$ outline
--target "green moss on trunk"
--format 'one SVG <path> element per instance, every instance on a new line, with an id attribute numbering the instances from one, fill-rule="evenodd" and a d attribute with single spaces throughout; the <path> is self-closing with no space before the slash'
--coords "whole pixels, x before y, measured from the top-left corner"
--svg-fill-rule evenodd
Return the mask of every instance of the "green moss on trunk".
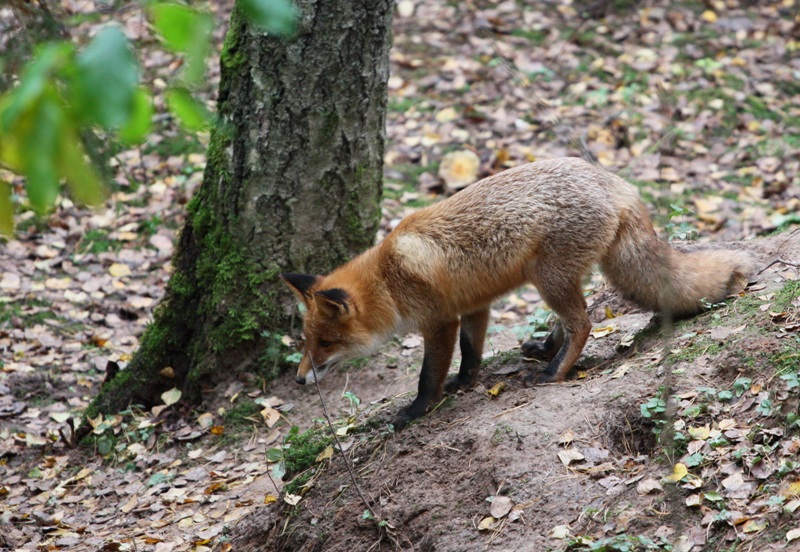
<path id="1" fill-rule="evenodd" d="M 287 354 L 279 339 L 293 327 L 294 300 L 277 277 L 283 271 L 321 272 L 330 270 L 371 244 L 379 223 L 390 21 L 393 3 L 386 0 L 300 2 L 296 3 L 301 12 L 297 36 L 289 41 L 251 29 L 235 7 L 222 51 L 218 124 L 211 134 L 203 183 L 188 206 L 188 218 L 176 250 L 173 277 L 130 365 L 104 386 L 87 411 L 87 415 L 120 411 L 133 402 L 147 407 L 159 403 L 161 393 L 175 386 L 182 390 L 184 399 L 196 403 L 208 388 L 244 369 L 271 376 Z"/>

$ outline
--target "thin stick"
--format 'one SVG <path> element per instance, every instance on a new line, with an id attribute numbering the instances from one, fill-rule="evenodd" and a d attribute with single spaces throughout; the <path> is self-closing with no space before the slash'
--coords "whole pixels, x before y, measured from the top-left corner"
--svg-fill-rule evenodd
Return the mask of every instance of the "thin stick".
<path id="1" fill-rule="evenodd" d="M 778 258 L 771 262 L 762 269 L 757 273 L 759 275 L 774 265 L 779 263 L 797 268 L 800 268 L 800 264 L 791 262 Z"/>
<path id="2" fill-rule="evenodd" d="M 326 407 L 318 381 L 315 363 L 309 352 L 309 357 L 311 361 L 312 371 L 314 378 L 314 382 L 318 393 L 324 416 L 332 435 L 346 466 L 347 470 L 359 496 L 374 520 L 378 519 L 368 500 L 365 497 L 358 483 L 352 468 L 348 459 L 336 434 Z"/>

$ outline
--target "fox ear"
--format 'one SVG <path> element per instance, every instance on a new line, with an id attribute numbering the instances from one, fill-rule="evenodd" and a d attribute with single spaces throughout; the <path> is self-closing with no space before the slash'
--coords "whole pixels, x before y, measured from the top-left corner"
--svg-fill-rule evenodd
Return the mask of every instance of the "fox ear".
<path id="1" fill-rule="evenodd" d="M 350 315 L 350 308 L 348 304 L 350 300 L 349 295 L 344 290 L 337 288 L 320 291 L 314 293 L 314 300 L 318 311 L 329 318 L 336 318 L 341 319 Z"/>
<path id="2" fill-rule="evenodd" d="M 284 274 L 280 274 L 280 278 L 284 281 L 301 301 L 307 305 L 311 297 L 311 289 L 321 278 L 321 276 L 291 273 L 286 273 Z"/>

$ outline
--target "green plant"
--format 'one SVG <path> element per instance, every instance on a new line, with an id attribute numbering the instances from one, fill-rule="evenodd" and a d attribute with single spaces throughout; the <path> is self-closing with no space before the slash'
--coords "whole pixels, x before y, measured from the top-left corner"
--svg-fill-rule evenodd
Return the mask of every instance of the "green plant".
<path id="1" fill-rule="evenodd" d="M 682 221 L 679 223 L 672 222 L 675 217 L 690 217 L 694 216 L 694 212 L 679 205 L 670 204 L 671 211 L 667 215 L 670 222 L 665 225 L 665 229 L 668 235 L 669 241 L 677 240 L 686 240 L 695 239 L 698 234 L 697 230 L 686 221 Z"/>

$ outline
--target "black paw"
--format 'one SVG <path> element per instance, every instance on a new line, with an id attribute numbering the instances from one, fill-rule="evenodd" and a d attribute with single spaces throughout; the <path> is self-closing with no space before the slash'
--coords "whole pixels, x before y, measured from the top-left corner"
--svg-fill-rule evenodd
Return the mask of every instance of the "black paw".
<path id="1" fill-rule="evenodd" d="M 539 384 L 550 383 L 557 381 L 555 376 L 543 371 L 531 371 L 523 380 L 526 387 L 531 387 Z"/>
<path id="2" fill-rule="evenodd" d="M 445 393 L 450 394 L 454 394 L 460 390 L 466 391 L 473 387 L 474 385 L 472 381 L 466 381 L 456 375 L 447 380 L 444 386 Z"/>
<path id="3" fill-rule="evenodd" d="M 404 412 L 406 411 L 402 411 L 392 419 L 391 424 L 395 431 L 399 431 L 406 427 L 412 419 Z"/>
<path id="4" fill-rule="evenodd" d="M 554 355 L 553 352 L 552 347 L 547 347 L 546 342 L 540 341 L 535 341 L 528 341 L 522 344 L 521 349 L 522 354 L 525 358 L 539 360 L 548 360 L 552 359 Z"/>
<path id="5" fill-rule="evenodd" d="M 423 407 L 421 408 L 413 403 L 402 410 L 393 418 L 391 422 L 396 432 L 407 426 L 411 422 L 419 418 L 424 415 L 427 409 Z"/>

